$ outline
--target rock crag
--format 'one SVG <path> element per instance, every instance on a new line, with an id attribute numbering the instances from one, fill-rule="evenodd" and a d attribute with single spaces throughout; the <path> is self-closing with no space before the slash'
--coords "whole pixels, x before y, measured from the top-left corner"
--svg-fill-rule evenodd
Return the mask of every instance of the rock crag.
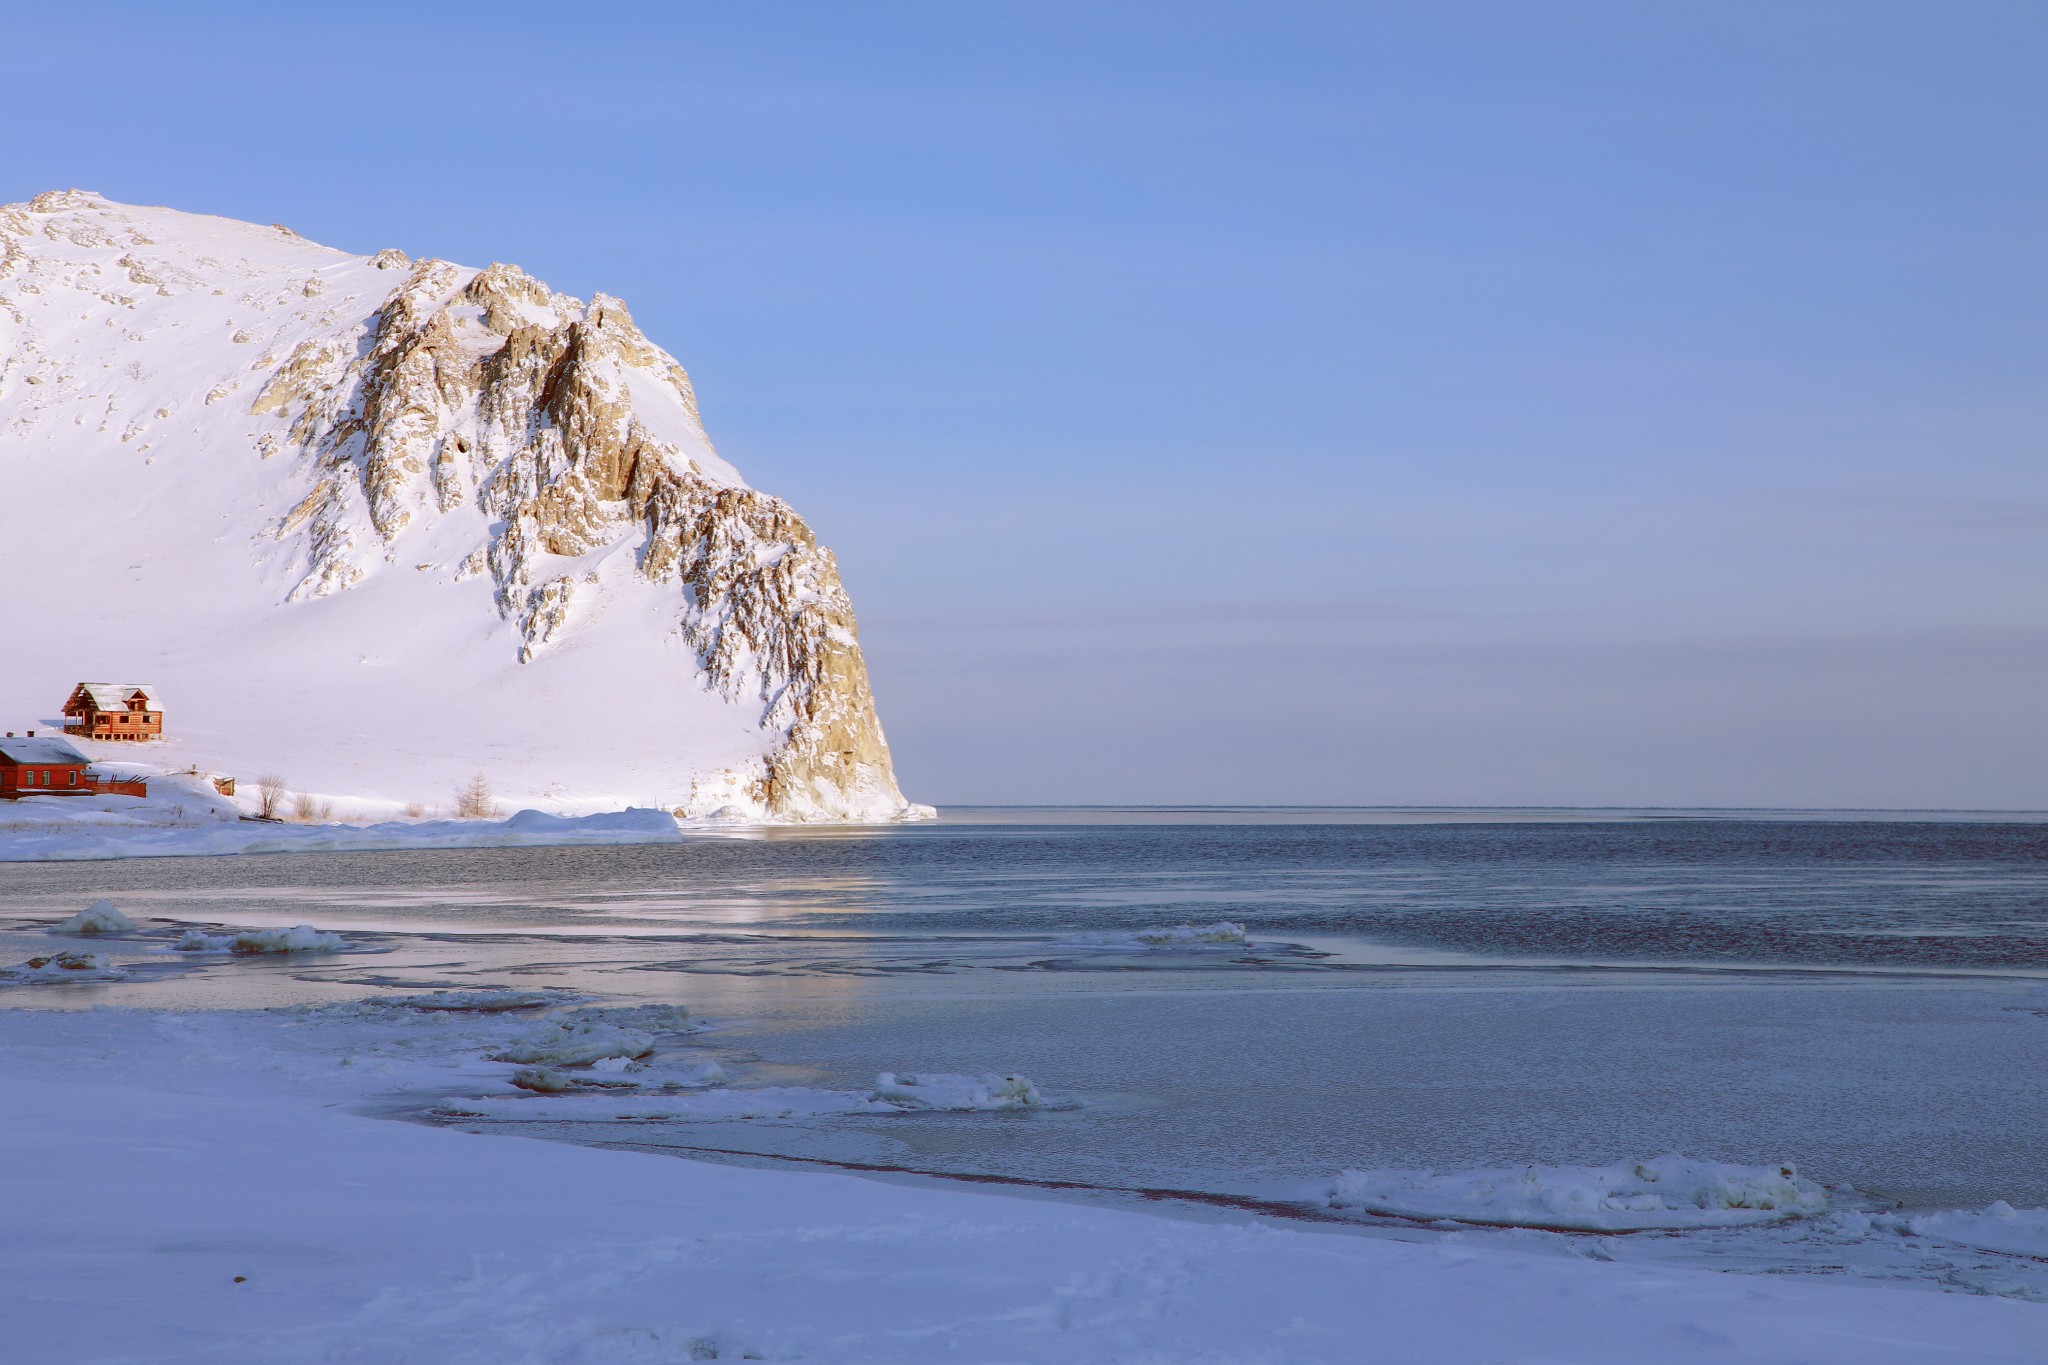
<path id="1" fill-rule="evenodd" d="M 566 297 L 509 264 L 476 270 L 387 249 L 367 258 L 328 252 L 282 229 L 230 224 L 241 234 L 269 234 L 265 253 L 224 268 L 210 249 L 163 249 L 185 223 L 220 224 L 162 210 L 133 210 L 72 190 L 0 208 L 0 302 L 20 331 L 0 373 L 0 417 L 12 391 L 37 395 L 17 405 L 30 425 L 60 407 L 32 388 L 77 363 L 53 351 L 18 305 L 44 288 L 57 257 L 88 266 L 89 285 L 113 284 L 115 303 L 148 292 L 160 324 L 184 298 L 236 315 L 208 337 L 224 361 L 163 410 L 235 408 L 249 455 L 283 476 L 291 498 L 274 503 L 260 531 L 292 564 L 284 610 L 358 593 L 380 577 L 421 572 L 452 585 L 488 577 L 505 644 L 528 669 L 590 632 L 623 630 L 606 605 L 657 590 L 670 602 L 667 631 L 687 649 L 673 688 L 711 692 L 761 736 L 753 756 L 707 769 L 689 752 L 675 756 L 691 790 L 673 798 L 693 814 L 724 808 L 784 820 L 880 820 L 917 814 L 898 791 L 848 599 L 834 560 L 788 503 L 749 487 L 710 445 L 684 368 L 643 334 L 619 299 Z"/>

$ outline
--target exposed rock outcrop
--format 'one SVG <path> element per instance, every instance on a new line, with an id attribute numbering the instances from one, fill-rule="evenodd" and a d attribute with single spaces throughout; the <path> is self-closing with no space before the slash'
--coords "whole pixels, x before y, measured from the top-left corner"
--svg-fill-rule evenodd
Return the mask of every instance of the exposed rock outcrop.
<path id="1" fill-rule="evenodd" d="M 181 401 L 202 410 L 234 397 L 256 424 L 249 438 L 263 457 L 303 464 L 306 476 L 270 514 L 269 535 L 303 558 L 287 600 L 304 603 L 348 592 L 380 573 L 432 571 L 454 584 L 487 572 L 521 662 L 531 664 L 574 639 L 623 573 L 673 592 L 670 628 L 701 666 L 674 685 L 709 688 L 730 703 L 759 710 L 759 760 L 698 775 L 695 808 L 733 805 L 785 819 L 892 819 L 914 812 L 897 789 L 847 598 L 834 559 L 786 502 L 748 487 L 711 447 L 685 370 L 644 336 L 621 301 L 599 293 L 586 305 L 505 264 L 478 271 L 389 249 L 369 258 L 343 257 L 279 233 L 301 250 L 339 258 L 356 293 L 338 299 L 322 268 L 271 269 L 254 283 L 225 279 L 210 296 L 236 299 L 231 369 Z M 38 231 L 110 256 L 105 288 L 193 294 L 210 283 L 114 220 L 99 197 L 63 191 L 0 209 L 0 279 Z M 89 261 L 65 277 L 80 284 L 103 273 Z"/>
<path id="2" fill-rule="evenodd" d="M 322 468 L 319 487 L 278 529 L 309 528 L 310 562 L 297 594 L 317 596 L 345 589 L 363 576 L 365 554 L 385 555 L 416 518 L 475 505 L 493 521 L 485 551 L 501 611 L 520 630 L 522 659 L 533 660 L 572 627 L 582 576 L 558 564 L 631 538 L 639 542 L 638 571 L 649 580 L 677 585 L 678 627 L 698 654 L 710 683 L 729 699 L 759 701 L 764 724 L 787 735 L 738 794 L 778 817 L 842 819 L 903 806 L 872 697 L 851 607 L 832 555 L 785 502 L 752 489 L 649 431 L 635 410 L 634 374 L 660 384 L 686 417 L 690 435 L 708 451 L 693 389 L 681 365 L 646 339 L 621 302 L 600 293 L 587 306 L 502 263 L 473 274 L 441 260 L 415 260 L 355 346 L 343 338 L 308 339 L 278 364 L 251 406 L 286 417 L 291 439 Z"/>

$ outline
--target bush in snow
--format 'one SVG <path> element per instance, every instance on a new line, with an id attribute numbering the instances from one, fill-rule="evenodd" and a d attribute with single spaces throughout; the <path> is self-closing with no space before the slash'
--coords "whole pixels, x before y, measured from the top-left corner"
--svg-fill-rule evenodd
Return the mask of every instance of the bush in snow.
<path id="1" fill-rule="evenodd" d="M 485 772 L 479 771 L 457 789 L 456 798 L 456 817 L 463 819 L 497 819 L 500 812 Z"/>
<path id="2" fill-rule="evenodd" d="M 287 791 L 285 779 L 278 774 L 266 774 L 259 779 L 259 817 L 265 819 L 278 819 Z"/>
<path id="3" fill-rule="evenodd" d="M 65 935 L 86 936 L 134 932 L 139 928 L 108 900 L 99 900 L 55 927 L 51 932 Z"/>

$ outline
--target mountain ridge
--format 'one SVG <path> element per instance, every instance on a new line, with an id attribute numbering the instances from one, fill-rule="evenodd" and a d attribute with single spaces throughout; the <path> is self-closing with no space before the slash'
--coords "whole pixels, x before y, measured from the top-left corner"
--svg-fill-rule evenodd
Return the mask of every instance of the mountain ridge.
<path id="1" fill-rule="evenodd" d="M 61 593 L 13 593 L 5 614 L 55 670 L 36 693 L 16 669 L 0 685 L 9 717 L 95 672 L 154 673 L 170 694 L 170 756 L 204 766 L 305 768 L 306 786 L 339 796 L 411 805 L 480 767 L 508 800 L 569 811 L 631 803 L 790 820 L 888 820 L 921 813 L 899 794 L 837 563 L 788 503 L 752 488 L 711 446 L 685 369 L 641 332 L 620 300 L 598 293 L 586 305 L 501 262 L 478 270 L 390 249 L 363 258 L 316 245 L 283 228 L 116 204 L 88 191 L 56 191 L 0 212 L 0 492 L 40 515 L 14 532 L 18 557 L 49 568 Z M 417 684 L 424 718 L 393 702 L 408 689 L 376 675 L 394 668 Z"/>

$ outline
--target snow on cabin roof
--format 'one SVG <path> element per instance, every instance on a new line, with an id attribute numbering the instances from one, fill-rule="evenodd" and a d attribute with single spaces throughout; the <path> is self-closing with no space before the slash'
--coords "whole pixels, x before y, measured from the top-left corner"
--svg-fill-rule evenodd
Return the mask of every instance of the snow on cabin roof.
<path id="1" fill-rule="evenodd" d="M 114 711 L 125 709 L 129 698 L 139 692 L 154 706 L 156 699 L 156 691 L 152 686 L 136 684 L 88 683 L 78 684 L 79 689 L 87 693 L 96 709 Z"/>
<path id="2" fill-rule="evenodd" d="M 37 764 L 82 765 L 88 762 L 85 756 L 64 740 L 51 737 L 0 738 L 0 760 L 20 765 Z"/>

